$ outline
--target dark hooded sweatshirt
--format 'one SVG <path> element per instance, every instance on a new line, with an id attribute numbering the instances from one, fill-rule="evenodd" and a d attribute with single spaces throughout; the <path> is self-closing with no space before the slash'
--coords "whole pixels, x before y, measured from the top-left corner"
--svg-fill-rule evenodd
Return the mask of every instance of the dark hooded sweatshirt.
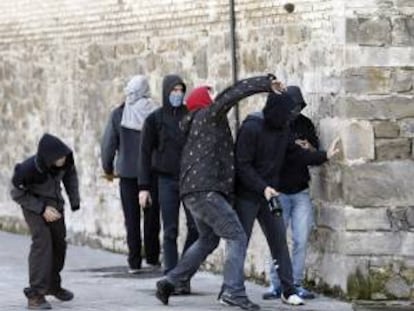
<path id="1" fill-rule="evenodd" d="M 139 166 L 138 182 L 141 189 L 149 190 L 151 183 L 151 172 L 153 169 L 156 173 L 166 175 L 178 180 L 179 174 L 179 165 L 184 144 L 184 137 L 179 127 L 179 123 L 187 112 L 187 108 L 183 105 L 174 108 L 169 101 L 169 96 L 171 92 L 176 85 L 182 85 L 185 93 L 186 87 L 182 79 L 176 75 L 167 75 L 163 81 L 162 107 L 156 110 L 146 118 L 141 135 L 141 140 Z"/>
<path id="2" fill-rule="evenodd" d="M 308 188 L 310 179 L 308 165 L 300 161 L 295 161 L 295 158 L 287 157 L 286 161 L 281 170 L 279 190 L 284 193 L 289 194 L 297 193 Z M 319 148 L 319 140 L 316 134 L 315 126 L 313 124 L 311 120 L 302 114 L 301 114 L 290 124 L 290 129 L 294 140 L 295 139 L 299 139 L 303 140 L 306 139 L 317 151 Z M 287 89 L 287 93 L 291 96 L 295 103 L 300 106 L 301 110 L 305 108 L 306 105 L 299 87 L 295 86 L 289 86 Z"/>
<path id="3" fill-rule="evenodd" d="M 101 157 L 103 169 L 106 174 L 114 174 L 114 172 L 121 177 L 126 178 L 137 178 L 138 172 L 140 137 L 141 133 L 142 132 L 122 127 L 121 124 L 122 116 L 125 105 L 123 102 L 119 107 L 115 108 L 111 114 L 105 129 L 104 135 L 101 142 Z M 114 170 L 114 158 L 116 158 L 116 166 Z"/>
<path id="4" fill-rule="evenodd" d="M 181 197 L 198 192 L 218 192 L 230 199 L 234 191 L 234 145 L 232 135 L 229 126 L 227 116 L 228 111 L 240 100 L 251 95 L 261 92 L 272 92 L 271 85 L 271 77 L 267 76 L 263 76 L 241 80 L 234 85 L 226 89 L 217 96 L 213 104 L 208 107 L 193 111 L 185 117 L 182 123 L 182 128 L 187 138 L 183 153 L 181 162 L 180 185 L 180 193 Z"/>
<path id="5" fill-rule="evenodd" d="M 313 152 L 305 150 L 294 143 L 294 139 L 289 129 L 289 123 L 294 117 L 293 113 L 296 105 L 288 94 L 285 93 L 281 95 L 270 94 L 262 113 L 256 113 L 247 117 L 239 131 L 236 145 L 237 189 L 238 194 L 246 197 L 259 198 L 263 198 L 265 188 L 269 186 L 279 191 L 281 179 L 281 170 L 288 157 L 293 161 L 298 161 L 307 165 L 322 163 L 326 160 L 326 152 Z"/>
<path id="6" fill-rule="evenodd" d="M 71 149 L 58 138 L 49 134 L 45 134 L 40 140 L 37 153 L 23 162 L 15 166 L 14 173 L 12 180 L 12 186 L 11 195 L 13 200 L 27 210 L 39 214 L 43 214 L 46 206 L 52 206 L 63 212 L 64 200 L 61 191 L 61 183 L 62 181 L 69 198 L 72 210 L 78 210 L 80 205 L 78 179 Z M 66 155 L 66 160 L 64 166 L 59 168 L 54 166 L 54 162 Z"/>

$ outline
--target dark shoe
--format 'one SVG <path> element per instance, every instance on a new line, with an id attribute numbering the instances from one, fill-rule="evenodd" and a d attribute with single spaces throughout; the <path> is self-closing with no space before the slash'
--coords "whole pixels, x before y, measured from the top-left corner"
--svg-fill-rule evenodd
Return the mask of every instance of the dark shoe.
<path id="1" fill-rule="evenodd" d="M 70 291 L 66 289 L 62 288 L 61 288 L 57 290 L 52 290 L 47 293 L 47 295 L 52 295 L 59 300 L 64 301 L 69 301 L 73 299 L 74 298 L 74 294 Z"/>
<path id="2" fill-rule="evenodd" d="M 46 301 L 45 297 L 42 295 L 37 295 L 39 296 L 34 296 L 30 298 L 28 298 L 28 309 L 35 310 L 47 310 L 52 309 L 52 307 L 48 301 Z"/>
<path id="3" fill-rule="evenodd" d="M 229 294 L 225 293 L 222 293 L 219 298 L 220 303 L 221 303 L 228 306 L 235 306 L 239 307 L 244 310 L 255 311 L 256 311 L 260 310 L 260 306 L 252 302 L 246 297 L 233 297 Z"/>
<path id="4" fill-rule="evenodd" d="M 279 289 L 273 291 L 269 291 L 263 294 L 262 297 L 263 300 L 272 300 L 279 299 L 281 296 L 281 290 Z"/>
<path id="5" fill-rule="evenodd" d="M 315 294 L 312 292 L 301 286 L 295 286 L 297 294 L 300 298 L 305 299 L 313 299 L 315 298 Z"/>
<path id="6" fill-rule="evenodd" d="M 175 286 L 174 295 L 190 295 L 191 293 L 191 288 L 190 281 L 188 281 L 186 282 L 180 283 L 179 285 Z"/>
<path id="7" fill-rule="evenodd" d="M 174 285 L 165 279 L 162 279 L 156 283 L 156 289 L 157 287 L 156 293 L 156 297 L 165 305 L 169 304 L 168 303 L 169 297 L 173 294 L 175 287 L 174 289 Z"/>

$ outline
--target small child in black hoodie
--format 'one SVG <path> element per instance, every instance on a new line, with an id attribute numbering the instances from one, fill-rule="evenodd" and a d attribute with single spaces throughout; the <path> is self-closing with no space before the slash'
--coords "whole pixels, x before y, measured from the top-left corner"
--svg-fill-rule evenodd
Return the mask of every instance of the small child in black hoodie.
<path id="1" fill-rule="evenodd" d="M 73 299 L 73 293 L 61 287 L 61 280 L 60 273 L 64 265 L 66 250 L 66 229 L 64 219 L 64 200 L 62 194 L 61 183 L 62 181 L 70 201 L 72 211 L 78 210 L 80 205 L 78 179 L 73 157 L 72 150 L 58 138 L 46 133 L 39 142 L 36 154 L 15 166 L 12 182 L 11 196 L 21 207 L 32 236 L 32 243 L 29 256 L 29 279 L 30 287 L 24 288 L 24 293 L 28 299 L 28 308 L 38 310 L 51 309 L 51 305 L 45 299 L 45 295 L 54 295 L 58 300 L 67 301 Z"/>

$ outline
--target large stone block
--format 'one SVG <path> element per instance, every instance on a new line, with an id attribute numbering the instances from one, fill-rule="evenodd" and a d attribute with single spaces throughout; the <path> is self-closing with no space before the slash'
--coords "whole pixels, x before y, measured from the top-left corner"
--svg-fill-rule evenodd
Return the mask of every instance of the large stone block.
<path id="1" fill-rule="evenodd" d="M 347 42 L 352 43 L 357 43 L 361 45 L 374 46 L 383 46 L 391 42 L 391 23 L 388 18 L 378 19 L 366 19 L 368 18 L 350 19 L 346 19 L 346 24 Z"/>
<path id="2" fill-rule="evenodd" d="M 327 149 L 329 145 L 335 137 L 340 137 L 341 141 L 341 145 L 344 161 L 364 161 L 374 159 L 374 134 L 372 125 L 369 121 L 355 120 L 347 120 L 336 118 L 322 119 L 320 123 L 320 137 L 323 148 Z"/>
<path id="3" fill-rule="evenodd" d="M 374 96 L 367 97 L 363 96 L 357 97 L 350 96 L 348 97 L 339 97 L 334 108 L 336 116 L 347 118 L 360 118 L 372 120 L 377 119 L 383 120 L 388 119 L 397 119 L 414 117 L 414 103 L 412 98 L 400 96 L 384 96 L 380 97 Z"/>
<path id="4" fill-rule="evenodd" d="M 402 240 L 400 233 L 386 232 L 345 232 L 342 241 L 344 243 L 343 248 L 348 255 L 374 255 L 378 256 L 399 254 L 401 250 Z"/>
<path id="5" fill-rule="evenodd" d="M 376 66 L 381 67 L 383 66 L 394 67 L 414 66 L 414 47 L 385 47 L 363 46 L 347 45 L 345 48 L 345 68 L 351 68 L 369 66 Z"/>
<path id="6" fill-rule="evenodd" d="M 316 224 L 318 227 L 329 228 L 334 231 L 340 231 L 346 228 L 347 224 L 347 209 L 352 207 L 348 207 L 338 204 L 334 204 L 324 203 L 318 205 L 316 209 Z"/>
<path id="7" fill-rule="evenodd" d="M 332 202 L 339 201 L 343 198 L 342 192 L 343 190 L 341 178 L 341 165 L 330 165 L 324 165 L 321 167 L 311 169 L 311 173 L 312 179 L 310 185 L 311 192 L 313 198 L 325 201 Z"/>
<path id="8" fill-rule="evenodd" d="M 375 121 L 371 124 L 373 124 L 375 137 L 378 138 L 397 138 L 399 135 L 400 129 L 399 125 L 395 122 L 385 121 Z"/>
<path id="9" fill-rule="evenodd" d="M 404 161 L 393 161 L 378 163 L 370 163 L 345 167 L 343 173 L 343 183 L 344 199 L 346 203 L 356 206 L 384 206 L 388 205 L 409 206 L 414 202 L 414 181 L 412 177 L 414 174 L 414 162 L 409 159 Z"/>
<path id="10" fill-rule="evenodd" d="M 397 139 L 378 139 L 375 143 L 375 147 L 376 159 L 380 161 L 388 160 L 403 159 L 407 159 L 411 157 L 411 140 L 404 138 Z"/>
<path id="11" fill-rule="evenodd" d="M 385 207 L 369 208 L 355 208 L 348 206 L 344 208 L 345 224 L 346 222 L 345 228 L 349 231 L 357 231 L 370 230 L 374 231 L 377 230 L 390 231 L 391 227 L 390 222 L 387 216 L 387 210 Z"/>
<path id="12" fill-rule="evenodd" d="M 388 295 L 394 298 L 399 299 L 406 299 L 410 298 L 410 293 L 411 293 L 409 284 L 401 277 L 399 276 L 395 276 L 389 280 L 388 281 L 385 285 L 385 290 Z"/>
<path id="13" fill-rule="evenodd" d="M 414 254 L 414 232 L 406 232 L 403 234 L 402 241 L 401 250 L 400 254 L 406 256 L 412 257 Z"/>
<path id="14" fill-rule="evenodd" d="M 343 72 L 344 85 L 344 89 L 346 93 L 365 94 L 387 94 L 390 90 L 390 86 L 391 70 L 387 68 L 373 67 L 365 67 L 361 68 L 354 68 L 348 69 Z"/>
<path id="15" fill-rule="evenodd" d="M 411 0 L 397 0 L 396 2 L 396 6 L 407 7 L 414 7 L 414 2 Z"/>
<path id="16" fill-rule="evenodd" d="M 412 46 L 414 43 L 414 19 L 411 17 L 407 17 L 405 18 L 398 18 L 394 20 L 393 19 L 392 38 L 392 44 L 398 46 Z"/>
<path id="17" fill-rule="evenodd" d="M 399 124 L 402 138 L 403 137 L 414 138 L 414 118 L 408 118 L 400 121 Z"/>
<path id="18" fill-rule="evenodd" d="M 391 91 L 394 92 L 402 93 L 411 91 L 413 89 L 414 75 L 414 69 L 397 69 L 392 73 L 391 82 Z"/>

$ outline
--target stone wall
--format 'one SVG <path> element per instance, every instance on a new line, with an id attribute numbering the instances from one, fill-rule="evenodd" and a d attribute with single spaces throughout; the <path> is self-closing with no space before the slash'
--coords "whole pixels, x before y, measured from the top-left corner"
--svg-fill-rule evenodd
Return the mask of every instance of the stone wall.
<path id="1" fill-rule="evenodd" d="M 306 112 L 319 127 L 322 141 L 325 146 L 338 134 L 342 139 L 342 154 L 335 162 L 314 171 L 312 190 L 317 208 L 317 228 L 312 240 L 307 277 L 317 284 L 358 298 L 412 297 L 414 254 L 412 191 L 414 121 L 413 86 L 414 53 L 413 46 L 413 23 L 414 3 L 409 0 L 379 1 L 297 0 L 295 14 L 287 14 L 282 7 L 283 1 L 264 1 L 242 0 L 236 2 L 237 52 L 240 78 L 271 71 L 290 84 L 301 85 L 309 104 Z M 8 198 L 8 185 L 14 163 L 31 154 L 43 131 L 50 131 L 64 138 L 74 148 L 81 180 L 82 212 L 67 215 L 70 239 L 77 243 L 86 243 L 119 251 L 126 250 L 117 183 L 109 184 L 101 178 L 99 141 L 110 110 L 122 101 L 122 87 L 130 76 L 137 73 L 146 73 L 149 77 L 154 97 L 160 98 L 162 76 L 175 72 L 183 75 L 190 88 L 206 81 L 219 91 L 231 82 L 229 15 L 228 0 L 202 1 L 180 0 L 170 1 L 94 0 L 86 1 L 17 0 L 0 3 L 0 91 L 1 97 L 0 140 L 2 144 L 0 180 L 3 189 L 0 193 L 0 227 L 18 229 L 21 223 L 20 211 Z M 246 264 L 246 272 L 257 279 L 265 280 L 267 246 L 261 232 L 255 227 Z M 240 103 L 242 116 L 261 107 L 265 97 L 257 96 Z M 208 260 L 207 268 L 216 268 L 223 261 L 223 244 Z"/>

